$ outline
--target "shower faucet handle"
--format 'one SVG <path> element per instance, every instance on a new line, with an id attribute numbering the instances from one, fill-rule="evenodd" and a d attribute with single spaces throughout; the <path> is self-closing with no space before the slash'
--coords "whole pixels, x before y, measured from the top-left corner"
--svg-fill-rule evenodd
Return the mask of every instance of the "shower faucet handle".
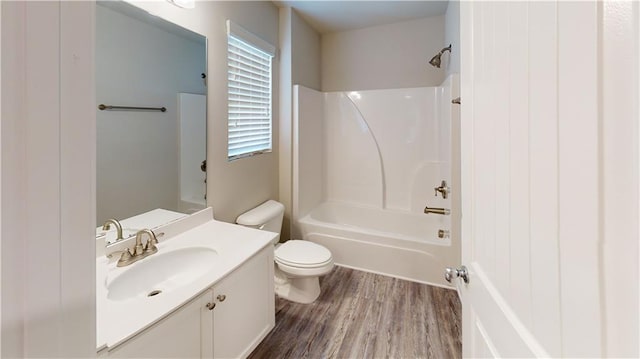
<path id="1" fill-rule="evenodd" d="M 443 199 L 447 199 L 449 192 L 450 194 L 450 189 L 447 185 L 446 181 L 444 180 L 442 180 L 441 184 L 439 187 L 435 187 L 434 189 L 435 191 L 435 195 L 437 198 L 439 191 L 442 195 Z"/>

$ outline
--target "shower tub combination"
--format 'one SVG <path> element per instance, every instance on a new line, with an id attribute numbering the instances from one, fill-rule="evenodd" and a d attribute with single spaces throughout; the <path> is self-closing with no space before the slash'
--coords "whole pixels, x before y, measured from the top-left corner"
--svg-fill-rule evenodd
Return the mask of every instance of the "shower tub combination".
<path id="1" fill-rule="evenodd" d="M 460 259 L 459 234 L 459 213 L 456 194 L 447 198 L 434 197 L 434 189 L 443 180 L 457 186 L 452 171 L 451 117 L 459 114 L 451 104 L 457 79 L 451 76 L 441 87 L 330 93 L 322 93 L 299 86 L 294 88 L 294 119 L 292 236 L 318 243 L 331 250 L 336 264 L 352 268 L 438 286 L 451 287 L 443 278 L 444 267 L 459 265 Z M 423 214 L 425 206 L 451 209 L 451 215 Z"/>
<path id="2" fill-rule="evenodd" d="M 448 253 L 451 249 L 451 238 L 438 238 L 437 231 L 447 225 L 441 216 L 428 216 L 419 214 L 395 212 L 373 208 L 360 207 L 336 202 L 324 202 L 298 221 L 303 238 L 323 245 L 331 250 L 336 264 L 357 269 L 440 286 L 448 286 L 442 279 L 442 271 L 448 264 L 441 259 L 448 257 Z"/>

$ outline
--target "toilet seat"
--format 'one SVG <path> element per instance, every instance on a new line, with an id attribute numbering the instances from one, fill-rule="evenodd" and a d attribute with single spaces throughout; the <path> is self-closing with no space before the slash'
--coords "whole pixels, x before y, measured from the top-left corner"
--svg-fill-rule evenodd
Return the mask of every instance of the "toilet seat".
<path id="1" fill-rule="evenodd" d="M 275 257 L 275 261 L 279 264 L 283 264 L 287 266 L 301 268 L 301 269 L 305 268 L 309 268 L 310 269 L 322 267 L 332 263 L 332 259 L 330 259 L 324 262 L 315 264 L 302 264 L 294 262 L 283 260 Z"/>
<path id="2" fill-rule="evenodd" d="M 318 277 L 330 273 L 334 266 L 333 260 L 329 262 L 323 266 L 308 268 L 296 266 L 289 266 L 283 263 L 276 261 L 277 270 L 278 269 L 286 275 L 286 277 L 292 280 L 292 278 L 304 278 L 316 281 L 318 280 Z"/>
<path id="3" fill-rule="evenodd" d="M 331 252 L 326 248 L 313 242 L 302 240 L 290 240 L 277 247 L 274 254 L 275 260 L 278 264 L 282 264 L 288 267 L 305 268 L 313 269 L 327 266 L 333 262 Z"/>

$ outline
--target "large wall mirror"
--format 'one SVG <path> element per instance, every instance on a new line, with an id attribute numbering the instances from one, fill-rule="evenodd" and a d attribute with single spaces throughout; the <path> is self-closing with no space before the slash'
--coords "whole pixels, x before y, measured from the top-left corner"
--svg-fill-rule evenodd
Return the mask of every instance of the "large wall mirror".
<path id="1" fill-rule="evenodd" d="M 150 228 L 204 208 L 206 204 L 206 63 L 206 38 L 146 12 L 130 4 L 119 1 L 103 1 L 96 5 L 96 102 L 103 109 L 97 109 L 97 225 L 101 227 L 107 219 L 114 218 L 121 221 L 125 230 L 134 231 L 139 227 Z"/>

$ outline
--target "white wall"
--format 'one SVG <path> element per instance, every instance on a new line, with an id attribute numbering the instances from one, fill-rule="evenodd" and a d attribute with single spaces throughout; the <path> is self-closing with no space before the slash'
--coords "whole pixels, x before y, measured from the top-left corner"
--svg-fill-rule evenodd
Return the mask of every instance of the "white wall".
<path id="1" fill-rule="evenodd" d="M 26 204 L 24 200 L 26 190 L 24 182 L 26 175 L 24 166 L 26 155 L 25 140 L 26 122 L 17 120 L 25 113 L 24 103 L 25 81 L 24 57 L 25 47 L 24 21 L 26 8 L 15 3 L 1 3 L 2 11 L 2 19 L 0 23 L 2 27 L 2 70 L 0 77 L 2 84 L 2 112 L 0 118 L 1 123 L 2 147 L 1 171 L 2 179 L 1 196 L 2 204 L 2 228 L 0 244 L 2 248 L 1 268 L 1 325 L 2 356 L 20 357 L 24 355 L 24 309 L 22 304 L 26 280 L 16 280 L 25 277 L 26 268 L 23 264 L 25 253 L 24 234 L 21 235 L 21 230 L 26 227 Z"/>
<path id="2" fill-rule="evenodd" d="M 300 85 L 317 90 L 321 90 L 321 35 L 315 30 L 293 9 L 291 17 L 291 30 L 292 34 L 291 38 L 292 44 L 292 81 L 294 85 Z"/>
<path id="3" fill-rule="evenodd" d="M 273 111 L 274 125 L 274 152 L 227 162 L 227 45 L 226 20 L 229 19 L 271 44 L 278 45 L 278 10 L 273 3 L 261 1 L 225 1 L 197 2 L 194 10 L 181 9 L 167 2 L 130 1 L 131 3 L 154 14 L 207 37 L 208 94 L 207 105 L 208 110 L 207 135 L 207 204 L 213 207 L 215 218 L 233 223 L 238 215 L 269 199 L 278 197 L 278 159 L 279 103 L 274 101 Z M 276 99 L 279 92 L 279 78 L 280 58 L 274 58 L 274 83 L 273 98 Z"/>
<path id="4" fill-rule="evenodd" d="M 2 2 L 2 114 L 1 118 L 2 136 L 2 233 L 1 325 L 2 357 L 91 357 L 95 355 L 95 246 L 93 239 L 95 216 L 95 151 L 94 34 L 94 2 Z"/>
<path id="5" fill-rule="evenodd" d="M 349 31 L 324 34 L 322 38 L 322 92 L 343 91 L 435 86 L 441 85 L 445 77 L 444 68 L 436 69 L 428 64 L 429 59 L 442 49 L 445 38 L 445 16 L 436 16 L 387 25 L 378 26 Z"/>
<path id="6" fill-rule="evenodd" d="M 294 126 L 292 112 L 293 85 L 302 84 L 316 90 L 320 89 L 321 76 L 320 55 L 321 48 L 320 35 L 310 26 L 290 7 L 284 7 L 279 9 L 280 19 L 279 27 L 281 58 L 281 70 L 280 78 L 281 90 L 279 94 L 279 101 L 281 110 L 279 134 L 279 201 L 285 205 L 285 212 L 281 240 L 285 240 L 290 238 L 293 195 L 292 181 L 293 171 L 292 164 L 293 156 Z"/>
<path id="7" fill-rule="evenodd" d="M 98 4 L 96 8 L 96 96 L 98 103 L 123 106 L 166 107 L 167 112 L 129 111 L 97 111 L 97 225 L 109 218 L 124 219 L 157 208 L 177 211 L 179 200 L 179 149 L 178 92 L 205 94 L 206 89 L 200 75 L 206 72 L 206 48 L 204 43 L 199 43 Z M 200 171 L 197 165 L 193 171 Z"/>
<path id="8" fill-rule="evenodd" d="M 289 7 L 279 8 L 279 43 L 281 60 L 280 63 L 280 90 L 278 98 L 280 109 L 278 141 L 279 141 L 279 154 L 278 169 L 279 173 L 278 196 L 279 201 L 285 205 L 285 212 L 283 220 L 283 225 L 280 240 L 283 241 L 290 238 L 292 199 L 292 130 L 293 126 L 292 121 L 293 74 L 292 72 L 293 54 L 292 56 L 293 40 L 292 24 L 293 10 Z"/>
<path id="9" fill-rule="evenodd" d="M 447 75 L 454 73 L 460 73 L 460 59 L 461 55 L 460 40 L 460 1 L 456 0 L 452 0 L 448 2 L 448 6 L 445 15 L 445 40 L 443 46 L 452 45 L 452 52 L 442 56 L 442 67 L 445 68 Z"/>
<path id="10" fill-rule="evenodd" d="M 1 207 L 2 199 L 2 160 L 0 155 L 0 238 L 1 240 L 2 234 L 2 205 Z M 2 104 L 2 86 L 0 86 L 0 149 L 2 149 L 2 128 L 1 124 Z M 2 278 L 2 244 L 0 239 L 0 279 Z M 2 318 L 2 295 L 0 295 L 0 329 L 2 328 L 1 324 L 3 323 Z M 0 70 L 2 67 L 2 49 L 1 47 L 2 41 L 0 40 Z M 2 352 L 2 335 L 0 335 L 0 356 Z M 0 20 L 2 17 L 2 6 L 0 6 Z M 0 38 L 1 40 L 2 34 L 2 30 L 0 25 Z"/>

